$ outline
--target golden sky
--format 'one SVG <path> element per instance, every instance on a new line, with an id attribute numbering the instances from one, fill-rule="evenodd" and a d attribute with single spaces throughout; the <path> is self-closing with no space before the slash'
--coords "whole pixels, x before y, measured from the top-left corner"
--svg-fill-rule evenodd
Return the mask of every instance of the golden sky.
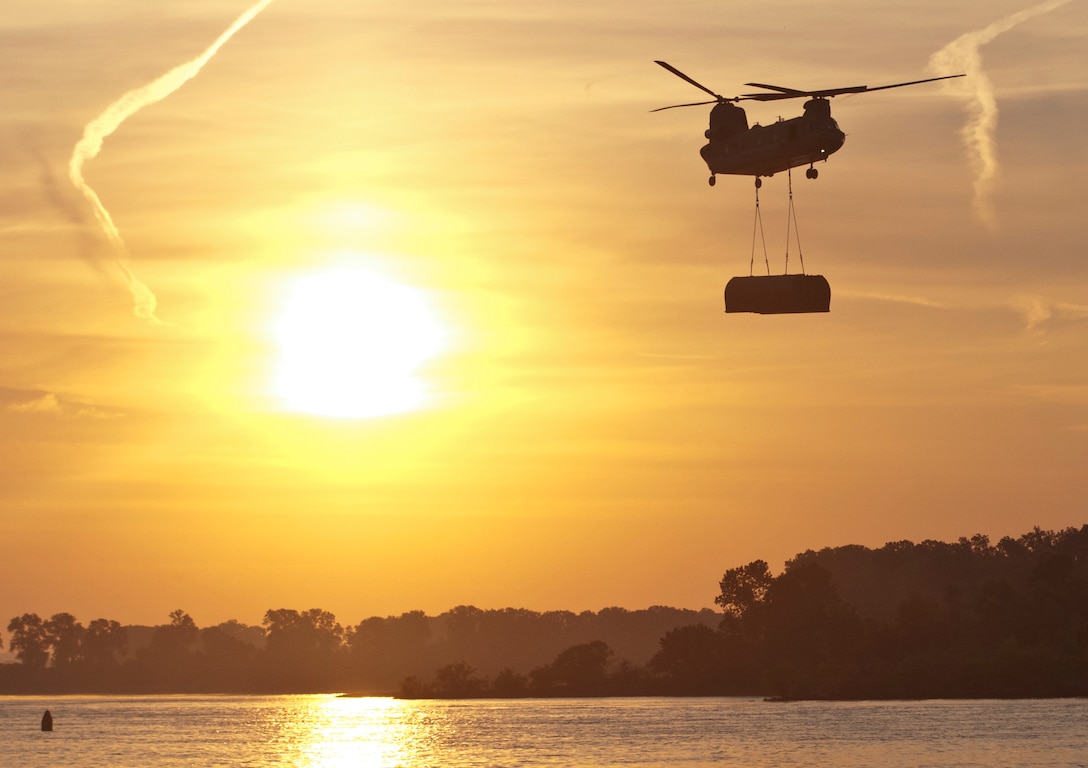
<path id="1" fill-rule="evenodd" d="M 181 607 L 202 626 L 233 618 L 255 624 L 269 607 L 325 607 L 346 623 L 419 608 L 434 614 L 459 604 L 539 610 L 710 606 L 723 570 L 762 557 L 775 567 L 804 548 L 989 534 L 991 538 L 1084 523 L 1088 432 L 1088 242 L 1083 221 L 1088 109 L 1088 3 L 926 0 L 728 3 L 421 0 L 410 5 L 339 0 L 275 0 L 238 31 L 183 86 L 125 118 L 81 168 L 125 245 L 111 239 L 70 177 L 69 162 L 86 126 L 122 97 L 199 56 L 251 6 L 234 0 L 12 0 L 0 24 L 0 511 L 0 617 L 61 612 L 156 624 Z M 811 182 L 800 173 L 794 192 L 805 268 L 832 283 L 829 315 L 724 315 L 721 291 L 730 276 L 749 273 L 753 225 L 752 179 L 721 176 L 713 189 L 698 153 L 709 107 L 648 113 L 702 95 L 652 63 L 662 58 L 727 96 L 755 81 L 812 89 L 928 78 L 930 56 L 965 34 L 989 30 L 970 39 L 982 58 L 964 80 L 835 99 L 831 107 L 848 141 Z M 993 177 L 976 200 L 977 166 L 962 137 L 971 106 L 985 89 L 994 96 Z M 760 199 L 772 270 L 783 269 L 787 178 L 765 179 Z M 361 383 L 337 394 L 353 418 L 308 414 L 282 378 L 317 372 L 297 385 L 319 401 L 340 374 Z M 423 399 L 374 417 L 373 381 Z M 745 103 L 751 123 L 799 114 L 799 102 Z M 155 320 L 140 316 L 123 269 L 156 297 Z"/>

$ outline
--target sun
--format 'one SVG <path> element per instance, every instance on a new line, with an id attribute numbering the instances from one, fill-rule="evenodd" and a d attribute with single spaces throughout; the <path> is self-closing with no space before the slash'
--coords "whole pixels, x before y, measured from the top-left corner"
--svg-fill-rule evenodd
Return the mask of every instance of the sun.
<path id="1" fill-rule="evenodd" d="M 422 290 L 391 280 L 372 270 L 356 267 L 333 268 L 293 280 L 273 331 L 279 354 L 274 387 L 277 395 L 289 410 L 336 418 L 372 418 L 420 408 L 429 397 L 419 369 L 442 350 L 447 334 Z"/>

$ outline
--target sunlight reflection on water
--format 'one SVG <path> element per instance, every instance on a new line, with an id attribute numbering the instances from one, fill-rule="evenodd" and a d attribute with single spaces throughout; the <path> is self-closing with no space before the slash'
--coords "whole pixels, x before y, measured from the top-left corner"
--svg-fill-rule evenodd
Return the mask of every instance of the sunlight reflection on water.
<path id="1" fill-rule="evenodd" d="M 1088 749 L 1088 700 L 769 703 L 752 699 L 624 699 L 481 701 L 402 701 L 384 698 L 342 698 L 331 696 L 169 696 L 165 697 L 0 697 L 0 764 L 22 768 L 177 768 L 181 766 L 292 766 L 296 768 L 401 768 L 489 766 L 705 767 L 723 764 L 756 768 L 895 768 L 984 766 L 988 768 L 1085 766 Z M 37 725 L 45 708 L 52 709 L 56 731 L 42 734 Z"/>
<path id="2" fill-rule="evenodd" d="M 402 703 L 389 699 L 361 698 L 332 698 L 314 701 L 310 710 L 298 722 L 301 731 L 295 736 L 300 764 L 314 768 L 377 768 L 409 764 L 409 757 L 405 745 L 409 740 Z"/>

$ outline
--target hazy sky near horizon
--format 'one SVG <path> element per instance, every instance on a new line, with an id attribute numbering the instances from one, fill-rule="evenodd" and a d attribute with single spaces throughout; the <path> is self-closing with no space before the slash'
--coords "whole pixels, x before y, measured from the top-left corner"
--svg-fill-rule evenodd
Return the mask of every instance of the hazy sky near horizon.
<path id="1" fill-rule="evenodd" d="M 419 608 L 434 614 L 459 604 L 539 610 L 710 606 L 723 570 L 762 557 L 775 568 L 805 548 L 1019 533 L 1088 523 L 1088 248 L 1081 183 L 1088 168 L 1088 3 L 968 2 L 568 2 L 422 0 L 409 6 L 340 0 L 275 0 L 221 47 L 186 84 L 125 118 L 82 169 L 125 243 L 112 242 L 70 176 L 70 158 L 87 125 L 123 96 L 202 54 L 251 5 L 233 0 L 12 0 L 0 20 L 0 450 L 0 620 L 28 612 L 157 624 L 182 607 L 202 626 L 233 618 L 256 624 L 269 607 L 327 608 L 345 623 Z M 1035 6 L 1039 12 L 978 41 L 982 68 L 960 81 L 834 99 L 832 109 L 848 140 L 811 181 L 797 174 L 794 191 L 805 270 L 829 278 L 833 310 L 827 315 L 724 315 L 721 291 L 730 276 L 747 274 L 752 253 L 753 181 L 725 176 L 711 189 L 699 154 L 709 106 L 649 113 L 655 107 L 701 99 L 698 91 L 653 64 L 662 58 L 726 96 L 754 81 L 804 88 L 886 84 L 931 76 L 929 57 L 957 39 Z M 276 382 L 289 362 L 284 318 L 303 285 L 329 296 L 361 269 L 407 287 L 429 310 L 442 349 L 416 370 L 423 406 L 370 419 L 314 416 L 285 399 Z M 408 321 L 375 299 L 376 312 L 353 320 L 339 352 L 380 380 L 386 352 L 368 351 L 371 337 L 409 353 Z M 962 134 L 979 89 L 993 89 L 995 168 L 981 216 L 973 187 L 977 171 Z M 760 201 L 772 270 L 783 270 L 787 177 L 765 179 Z M 751 123 L 798 115 L 800 102 L 745 103 Z M 156 297 L 155 320 L 138 317 L 125 269 Z M 334 330 L 302 327 L 302 350 L 317 353 Z"/>

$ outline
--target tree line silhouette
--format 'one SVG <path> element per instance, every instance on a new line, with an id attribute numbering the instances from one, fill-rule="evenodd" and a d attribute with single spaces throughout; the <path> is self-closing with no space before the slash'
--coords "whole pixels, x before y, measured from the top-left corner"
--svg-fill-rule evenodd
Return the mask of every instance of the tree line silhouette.
<path id="1" fill-rule="evenodd" d="M 699 611 L 660 607 L 637 610 L 614 608 L 576 613 L 565 611 L 537 612 L 521 609 L 484 610 L 471 606 L 458 606 L 434 618 L 416 610 L 397 616 L 369 618 L 344 628 L 328 610 L 273 609 L 266 612 L 261 627 L 231 621 L 201 629 L 183 609 L 171 612 L 168 623 L 156 627 L 126 626 L 99 618 L 84 626 L 71 614 L 59 613 L 46 620 L 32 613 L 13 618 L 8 625 L 8 647 L 19 663 L 0 665 L 0 693 L 172 693 L 237 692 L 269 693 L 342 691 L 395 694 L 403 680 L 428 678 L 436 669 L 458 662 L 491 676 L 505 669 L 532 669 L 547 662 L 570 646 L 597 641 L 641 664 L 651 657 L 662 634 L 678 626 L 700 622 L 715 626 L 721 617 L 711 609 Z"/>
<path id="2" fill-rule="evenodd" d="M 776 576 L 762 559 L 726 570 L 714 600 L 722 612 L 655 608 L 634 612 L 615 607 L 581 614 L 460 606 L 433 618 L 417 611 L 394 617 L 373 617 L 344 629 L 327 610 L 269 609 L 260 628 L 232 622 L 202 629 L 181 609 L 170 614 L 170 623 L 155 627 L 128 627 L 100 618 L 84 626 L 66 612 L 44 620 L 31 613 L 10 620 L 8 646 L 20 663 L 0 665 L 0 693 L 91 692 L 319 692 L 397 693 L 405 697 L 474 697 L 656 695 L 756 695 L 789 698 L 1035 697 L 1088 695 L 1088 526 L 1056 531 L 1034 529 L 1018 538 L 1005 537 L 994 545 L 982 534 L 953 543 L 896 541 L 876 549 L 853 545 L 800 553 Z"/>

